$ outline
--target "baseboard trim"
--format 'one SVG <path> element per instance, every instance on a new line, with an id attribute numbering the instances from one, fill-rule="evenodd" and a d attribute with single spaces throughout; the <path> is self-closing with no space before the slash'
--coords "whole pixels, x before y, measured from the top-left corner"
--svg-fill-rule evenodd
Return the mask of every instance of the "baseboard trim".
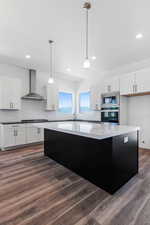
<path id="1" fill-rule="evenodd" d="M 146 148 L 140 147 L 139 149 L 143 151 L 144 150 L 150 150 L 150 148 Z"/>

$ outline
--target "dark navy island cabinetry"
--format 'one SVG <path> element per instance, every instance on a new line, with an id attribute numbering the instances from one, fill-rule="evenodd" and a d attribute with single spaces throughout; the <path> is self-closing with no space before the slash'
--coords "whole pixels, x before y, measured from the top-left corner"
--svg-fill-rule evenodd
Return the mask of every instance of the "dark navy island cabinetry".
<path id="1" fill-rule="evenodd" d="M 63 126 L 54 124 L 50 127 L 45 127 L 44 136 L 44 154 L 49 157 L 86 179 L 103 189 L 112 194 L 115 192 L 135 175 L 138 173 L 138 128 L 123 127 L 116 125 L 113 127 L 105 127 L 108 125 L 92 124 L 90 128 L 88 125 L 80 129 L 80 122 L 71 122 L 70 127 L 68 122 L 67 124 Z M 110 133 L 110 128 L 112 132 L 112 136 Z"/>

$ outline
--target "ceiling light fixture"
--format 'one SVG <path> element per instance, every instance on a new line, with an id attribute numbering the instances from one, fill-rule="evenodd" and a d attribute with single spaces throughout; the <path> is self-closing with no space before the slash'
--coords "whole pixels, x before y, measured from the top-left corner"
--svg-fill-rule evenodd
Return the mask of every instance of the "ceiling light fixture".
<path id="1" fill-rule="evenodd" d="M 92 56 L 92 58 L 91 56 L 92 60 L 96 60 L 96 56 Z"/>
<path id="2" fill-rule="evenodd" d="M 71 69 L 69 68 L 65 69 L 68 71 L 66 72 L 71 72 Z"/>
<path id="3" fill-rule="evenodd" d="M 86 68 L 90 68 L 90 62 L 88 54 L 89 48 L 88 50 L 89 46 L 88 47 L 89 44 L 89 33 L 88 35 L 89 25 L 88 21 L 89 19 L 89 14 L 88 16 L 89 11 L 91 8 L 91 3 L 89 2 L 85 2 L 83 6 L 84 9 L 86 9 L 86 53 L 85 60 L 83 64 L 83 67 Z"/>
<path id="4" fill-rule="evenodd" d="M 140 33 L 136 35 L 136 39 L 142 39 L 143 38 L 143 34 L 141 33 Z"/>
<path id="5" fill-rule="evenodd" d="M 54 83 L 53 72 L 53 45 L 54 41 L 50 40 L 49 39 L 50 49 L 50 76 L 48 82 L 49 84 L 53 84 Z"/>
<path id="6" fill-rule="evenodd" d="M 26 59 L 30 59 L 32 57 L 28 54 L 26 55 L 25 56 Z"/>

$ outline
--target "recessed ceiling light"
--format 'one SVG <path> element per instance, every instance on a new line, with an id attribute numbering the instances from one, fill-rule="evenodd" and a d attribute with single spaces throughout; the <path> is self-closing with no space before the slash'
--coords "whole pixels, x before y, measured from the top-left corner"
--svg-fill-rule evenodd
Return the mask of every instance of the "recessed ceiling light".
<path id="1" fill-rule="evenodd" d="M 30 59 L 31 57 L 28 53 L 25 57 L 26 59 Z"/>
<path id="2" fill-rule="evenodd" d="M 143 34 L 141 33 L 140 33 L 136 35 L 136 39 L 142 39 L 143 38 Z"/>
<path id="3" fill-rule="evenodd" d="M 71 72 L 71 69 L 69 68 L 65 69 L 68 71 L 66 72 Z"/>
<path id="4" fill-rule="evenodd" d="M 92 60 L 96 60 L 96 56 L 92 56 L 92 58 L 91 56 Z"/>

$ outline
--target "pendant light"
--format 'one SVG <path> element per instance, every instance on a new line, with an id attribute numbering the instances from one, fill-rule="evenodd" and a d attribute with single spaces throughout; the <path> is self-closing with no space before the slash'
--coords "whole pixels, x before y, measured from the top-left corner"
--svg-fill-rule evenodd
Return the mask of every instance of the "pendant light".
<path id="1" fill-rule="evenodd" d="M 89 33 L 88 35 L 89 21 L 88 15 L 90 8 L 91 10 L 91 3 L 89 2 L 85 2 L 83 6 L 84 9 L 86 9 L 86 44 L 85 48 L 86 46 L 86 51 L 85 60 L 83 64 L 83 68 L 90 68 L 90 62 L 88 53 L 90 52 L 88 52 L 89 50 L 88 51 L 89 45 Z"/>
<path id="2" fill-rule="evenodd" d="M 54 41 L 50 40 L 49 39 L 50 49 L 50 76 L 48 82 L 49 84 L 53 84 L 54 83 L 53 72 L 53 58 L 52 60 L 53 54 L 53 45 Z"/>

